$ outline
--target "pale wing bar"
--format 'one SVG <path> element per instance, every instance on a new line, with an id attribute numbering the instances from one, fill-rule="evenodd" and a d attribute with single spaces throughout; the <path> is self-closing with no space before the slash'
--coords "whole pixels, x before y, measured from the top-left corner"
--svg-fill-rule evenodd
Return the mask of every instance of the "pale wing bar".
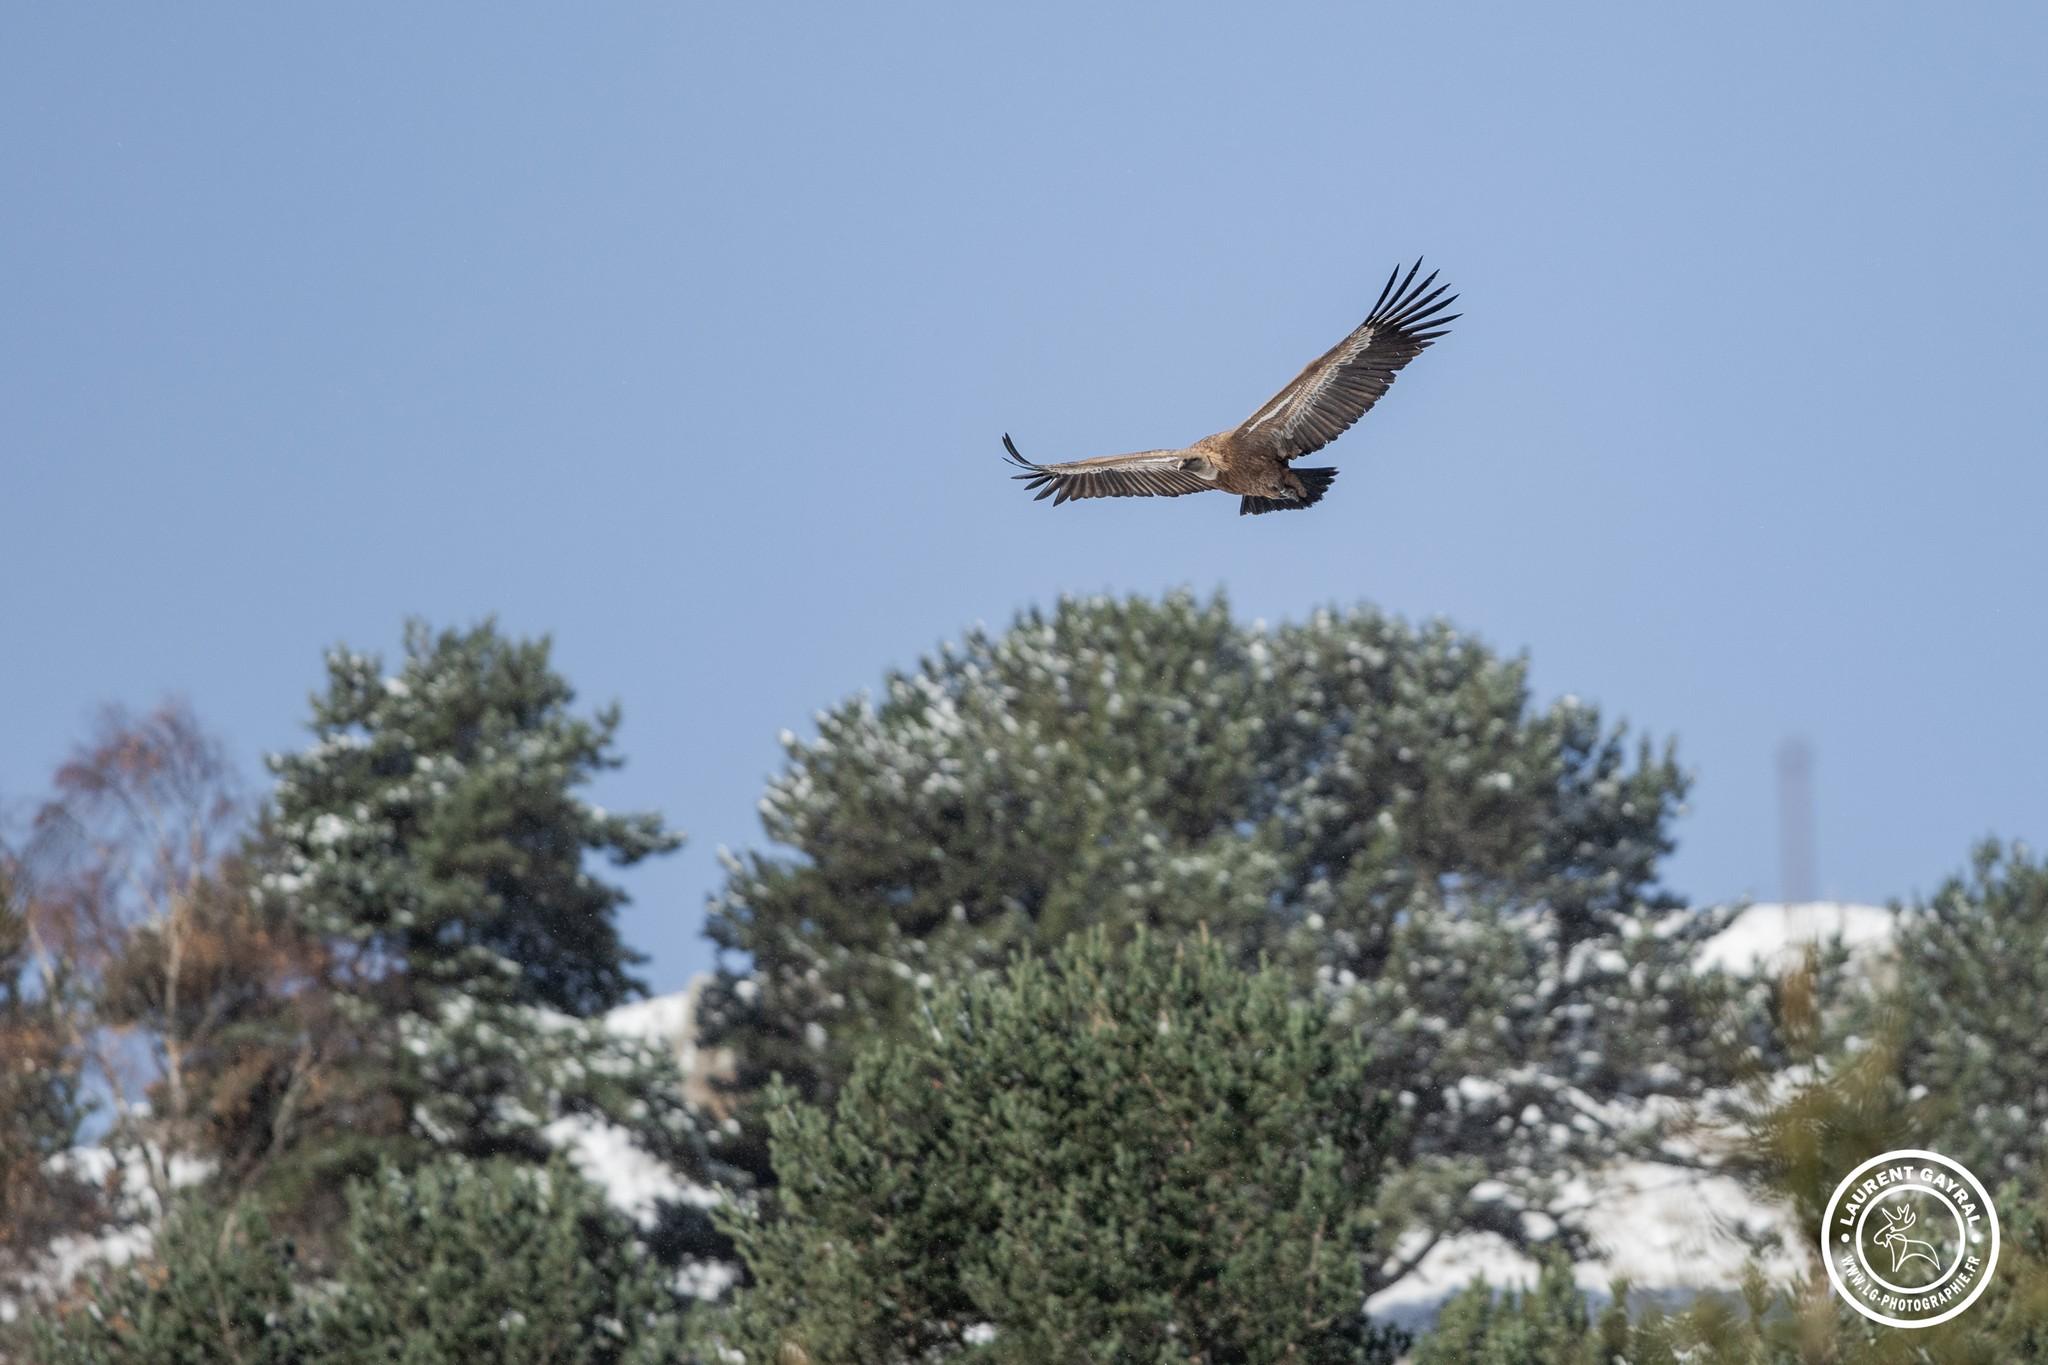
<path id="1" fill-rule="evenodd" d="M 1437 272 L 1415 283 L 1421 262 L 1419 258 L 1404 277 L 1397 265 L 1365 322 L 1295 379 L 1236 431 L 1239 438 L 1264 443 L 1290 460 L 1319 449 L 1347 430 L 1384 394 L 1401 368 L 1446 332 L 1458 314 L 1442 314 L 1458 295 L 1445 296 L 1448 284 L 1432 289 Z"/>
<path id="2" fill-rule="evenodd" d="M 1215 485 L 1189 468 L 1186 459 L 1161 453 L 1108 457 L 1060 464 L 1038 465 L 1023 458 L 1009 435 L 1002 437 L 1009 461 L 1024 471 L 1012 477 L 1027 481 L 1027 489 L 1037 489 L 1037 501 L 1052 495 L 1055 505 L 1070 499 L 1113 497 L 1171 497 L 1210 490 Z"/>

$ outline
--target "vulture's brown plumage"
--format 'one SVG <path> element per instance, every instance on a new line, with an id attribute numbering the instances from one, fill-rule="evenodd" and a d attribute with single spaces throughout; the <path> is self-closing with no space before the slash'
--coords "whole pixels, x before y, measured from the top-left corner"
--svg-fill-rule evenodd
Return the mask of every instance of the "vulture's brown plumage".
<path id="1" fill-rule="evenodd" d="M 1241 495 L 1240 515 L 1309 507 L 1321 499 L 1338 473 L 1334 468 L 1290 469 L 1290 462 L 1333 442 L 1375 404 L 1407 363 L 1442 335 L 1460 314 L 1443 314 L 1457 296 L 1444 294 L 1449 285 L 1434 287 L 1436 272 L 1416 283 L 1420 260 L 1403 276 L 1397 265 L 1365 322 L 1317 360 L 1237 428 L 1205 437 L 1184 448 L 1146 451 L 1042 465 L 1025 460 L 1007 433 L 1003 439 L 1010 460 L 1024 471 L 1014 476 L 1055 502 L 1100 497 L 1169 497 L 1214 490 Z"/>

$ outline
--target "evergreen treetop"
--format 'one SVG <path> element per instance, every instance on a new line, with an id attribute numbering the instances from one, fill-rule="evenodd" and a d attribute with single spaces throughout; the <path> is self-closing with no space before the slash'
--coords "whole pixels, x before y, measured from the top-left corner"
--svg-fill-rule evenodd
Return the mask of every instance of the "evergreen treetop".
<path id="1" fill-rule="evenodd" d="M 274 759 L 276 805 L 262 844 L 261 895 L 323 947 L 321 996 L 334 1002 L 326 1020 L 348 1035 L 322 1093 L 346 1096 L 364 1124 L 308 1136 L 319 1149 L 294 1178 L 333 1188 L 387 1160 L 406 1167 L 436 1152 L 542 1160 L 551 1149 L 544 1129 L 567 1114 L 596 1113 L 626 1125 L 642 1143 L 668 1157 L 696 1142 L 670 1056 L 612 1033 L 598 1015 L 639 988 L 615 920 L 626 893 L 587 868 L 593 854 L 622 867 L 681 844 L 656 813 L 613 814 L 589 802 L 579 789 L 621 761 L 613 747 L 620 714 L 614 706 L 586 718 L 571 711 L 574 692 L 552 665 L 548 641 L 507 638 L 490 621 L 467 631 L 433 631 L 415 620 L 406 627 L 404 664 L 388 676 L 376 656 L 338 649 L 327 656 L 327 690 L 313 698 L 312 746 Z"/>
<path id="2" fill-rule="evenodd" d="M 1374 1276 L 1373 1288 L 1407 1273 L 1437 1235 L 1477 1227 L 1522 1241 L 1571 1218 L 1525 1219 L 1573 1164 L 1649 1142 L 1608 1100 L 1696 1091 L 1718 1074 L 1730 1030 L 1721 984 L 1694 973 L 1688 944 L 1706 925 L 1687 921 L 1656 875 L 1686 780 L 1668 748 L 1635 741 L 1576 698 L 1538 705 L 1524 667 L 1441 623 L 1414 627 L 1366 607 L 1272 628 L 1235 622 L 1223 602 L 1168 598 L 1066 600 L 997 634 L 979 631 L 820 717 L 815 739 L 785 738 L 789 764 L 762 802 L 765 827 L 779 850 L 732 861 L 708 931 L 727 955 L 700 1012 L 707 1045 L 732 1049 L 741 1117 L 772 1073 L 808 1098 L 830 1102 L 861 1046 L 915 1035 L 920 992 L 1052 949 L 1078 928 L 1211 935 L 1243 965 L 1268 957 L 1375 1043 L 1372 1082 L 1405 1106 L 1400 1154 L 1382 1192 L 1386 1222 L 1415 1232 Z M 720 1154 L 764 1180 L 775 1176 L 757 1125 L 746 1121 Z"/>
<path id="3" fill-rule="evenodd" d="M 29 1323 L 32 1359 L 52 1365 L 359 1365 L 374 1361 L 402 1365 L 673 1365 L 681 1359 L 682 1304 L 599 1193 L 560 1161 L 544 1168 L 443 1159 L 407 1175 L 388 1167 L 350 1186 L 339 1261 L 318 1284 L 294 1283 L 304 1270 L 290 1244 L 272 1236 L 262 1218 L 184 1201 L 159 1229 L 152 1251 L 134 1263 L 100 1268 L 75 1302 Z"/>
<path id="4" fill-rule="evenodd" d="M 1368 1048 L 1318 1006 L 1296 999 L 1285 973 L 1241 971 L 1213 941 L 1165 942 L 1142 933 L 1120 948 L 1099 931 L 1079 935 L 1044 959 L 1020 958 L 1003 977 L 976 977 L 938 994 L 905 1040 L 869 1045 L 829 1110 L 777 1091 L 772 1105 L 778 1188 L 727 1217 L 754 1279 L 712 1332 L 713 1346 L 738 1349 L 747 1361 L 921 1362 L 965 1355 L 992 1362 L 1358 1362 L 1390 1360 L 1392 1341 L 1363 1318 L 1367 1260 L 1376 1244 L 1373 1196 L 1388 1145 L 1390 1108 L 1368 1082 Z"/>
<path id="5" fill-rule="evenodd" d="M 1950 878 L 1930 897 L 1901 911 L 1891 949 L 1897 963 L 1896 990 L 1878 995 L 1856 1021 L 1860 1031 L 1884 1039 L 1897 1056 L 1899 1084 L 1911 1095 L 1925 1096 L 1922 1143 L 1961 1160 L 1989 1182 L 2015 1176 L 2036 1179 L 2048 1166 L 2048 1033 L 2040 1027 L 2039 1003 L 2048 1000 L 2048 864 L 2023 844 L 1984 843 L 1974 850 L 1968 869 Z"/>
<path id="6" fill-rule="evenodd" d="M 340 649 L 329 654 L 326 692 L 313 698 L 312 747 L 270 760 L 277 779 L 274 830 L 282 858 L 268 886 L 299 907 L 316 930 L 352 947 L 364 977 L 396 975 L 411 986 L 446 985 L 483 999 L 537 1005 L 584 1017 L 623 1002 L 639 985 L 629 970 L 641 958 L 621 942 L 614 919 L 626 893 L 585 870 L 586 855 L 596 852 L 621 867 L 681 845 L 656 813 L 610 813 L 581 798 L 576 789 L 622 761 L 612 748 L 620 712 L 611 706 L 586 718 L 570 713 L 574 692 L 551 665 L 549 641 L 507 639 L 491 621 L 469 630 L 433 632 L 416 620 L 406 627 L 404 665 L 388 677 L 378 657 Z"/>
<path id="7" fill-rule="evenodd" d="M 1379 973 L 1404 915 L 1489 902 L 1543 910 L 1558 953 L 1675 902 L 1655 880 L 1686 780 L 1668 751 L 1635 744 L 1576 699 L 1537 708 L 1521 661 L 1503 659 L 1442 623 L 1416 628 L 1372 610 L 1317 613 L 1304 623 L 1268 629 L 1235 623 L 1223 601 L 1167 600 L 1064 600 L 1051 613 L 1027 612 L 1004 634 L 974 633 L 908 672 L 889 675 L 879 702 L 857 697 L 821 715 L 815 740 L 785 739 L 789 765 L 761 803 L 767 836 L 787 852 L 733 862 L 707 930 L 721 949 L 745 955 L 706 997 L 707 1040 L 737 1050 L 743 1089 L 778 1071 L 807 1095 L 829 1096 L 859 1042 L 903 1028 L 918 980 L 996 965 L 1015 949 L 1041 950 L 1088 924 L 1188 929 L 1200 922 L 1248 956 L 1262 950 L 1360 980 Z"/>

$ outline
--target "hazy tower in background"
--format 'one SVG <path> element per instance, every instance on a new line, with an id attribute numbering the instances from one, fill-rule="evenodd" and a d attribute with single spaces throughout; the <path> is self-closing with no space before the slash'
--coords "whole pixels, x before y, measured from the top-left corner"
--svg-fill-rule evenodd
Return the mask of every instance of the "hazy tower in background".
<path id="1" fill-rule="evenodd" d="M 1780 743 L 1777 756 L 1780 826 L 1780 895 L 1787 904 L 1811 901 L 1815 894 L 1814 818 L 1812 781 L 1813 755 L 1811 746 L 1803 737 L 1793 736 Z"/>

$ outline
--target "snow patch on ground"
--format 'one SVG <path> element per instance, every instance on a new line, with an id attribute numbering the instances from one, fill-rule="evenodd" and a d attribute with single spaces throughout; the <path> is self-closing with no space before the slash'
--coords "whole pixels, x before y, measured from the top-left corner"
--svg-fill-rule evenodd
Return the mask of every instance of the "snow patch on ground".
<path id="1" fill-rule="evenodd" d="M 106 1146 L 78 1146 L 51 1160 L 57 1170 L 114 1193 L 112 1203 L 116 1219 L 96 1232 L 63 1234 L 51 1240 L 21 1285 L 31 1298 L 60 1291 L 95 1266 L 117 1266 L 148 1253 L 152 1245 L 154 1227 L 161 1209 L 142 1151 L 126 1148 L 118 1159 Z M 198 1183 L 212 1171 L 211 1163 L 183 1156 L 170 1158 L 164 1173 L 172 1190 Z M 24 1306 L 14 1298 L 0 1295 L 0 1322 L 15 1321 Z M 147 1160 L 161 1160 L 160 1154 L 151 1153 Z"/>
<path id="2" fill-rule="evenodd" d="M 1869 952 L 1890 942 L 1896 919 L 1894 912 L 1881 907 L 1848 903 L 1819 902 L 1799 904 L 1758 903 L 1745 908 L 1720 932 L 1704 943 L 1696 964 L 1701 971 L 1718 969 L 1734 973 L 1781 972 L 1796 966 L 1807 947 L 1839 939 L 1852 953 Z"/>
<path id="3" fill-rule="evenodd" d="M 631 1003 L 613 1009 L 605 1017 L 606 1025 L 617 1035 L 644 1041 L 652 1041 L 695 1051 L 694 1013 L 701 977 L 689 984 L 684 990 Z"/>
<path id="4" fill-rule="evenodd" d="M 1569 1186 L 1556 1207 L 1559 1212 L 1576 1211 L 1596 1247 L 1596 1258 L 1576 1264 L 1573 1278 L 1588 1295 L 1605 1298 L 1616 1278 L 1627 1278 L 1633 1291 L 1663 1301 L 1684 1300 L 1707 1288 L 1724 1289 L 1739 1282 L 1745 1266 L 1754 1258 L 1770 1276 L 1790 1275 L 1801 1268 L 1803 1243 L 1787 1212 L 1759 1201 L 1732 1178 L 1661 1162 L 1619 1162 Z M 1541 1266 L 1495 1233 L 1480 1233 L 1445 1239 L 1431 1249 L 1414 1271 L 1367 1302 L 1373 1317 L 1413 1330 L 1431 1324 L 1446 1301 L 1481 1276 L 1495 1289 L 1525 1289 L 1535 1284 Z"/>
<path id="5" fill-rule="evenodd" d="M 542 1133 L 606 1194 L 608 1202 L 645 1229 L 654 1225 L 665 1203 L 707 1208 L 720 1200 L 715 1190 L 679 1179 L 672 1169 L 635 1144 L 625 1130 L 586 1116 L 569 1116 L 548 1125 Z M 121 1190 L 118 1220 L 96 1233 L 68 1235 L 52 1240 L 30 1286 L 41 1291 L 69 1284 L 81 1273 L 99 1265 L 119 1265 L 149 1252 L 158 1209 L 155 1194 L 139 1154 L 126 1154 L 118 1177 L 114 1177 L 115 1156 L 104 1146 L 83 1146 L 57 1158 L 55 1163 L 92 1184 Z M 698 977 L 681 991 L 619 1007 L 606 1016 L 607 1025 L 622 1036 L 665 1046 L 675 1055 L 686 1079 L 703 1080 L 698 1067 L 714 1060 L 697 1049 L 694 1024 L 697 998 L 708 977 Z M 734 1281 L 734 1268 L 719 1262 L 684 1265 L 678 1279 L 687 1292 L 700 1297 L 716 1297 Z M 173 1188 L 198 1182 L 211 1170 L 206 1163 L 174 1157 L 169 1172 Z M 0 1297 L 0 1321 L 11 1320 L 19 1310 L 13 1301 Z"/>
<path id="6" fill-rule="evenodd" d="M 1726 1289 L 1738 1282 L 1753 1258 L 1770 1277 L 1789 1276 L 1804 1268 L 1807 1238 L 1789 1210 L 1761 1201 L 1734 1178 L 1684 1165 L 1628 1160 L 1568 1183 L 1551 1212 L 1575 1216 L 1594 1241 L 1598 1257 L 1574 1266 L 1575 1282 L 1592 1297 L 1605 1300 L 1616 1277 L 1628 1279 L 1632 1293 L 1667 1303 L 1686 1301 L 1705 1288 Z M 1737 973 L 1780 972 L 1796 965 L 1808 946 L 1838 940 L 1856 956 L 1878 952 L 1891 940 L 1897 916 L 1886 908 L 1844 902 L 1748 905 L 1701 947 L 1697 968 Z M 1430 1249 L 1414 1271 L 1367 1302 L 1372 1316 L 1414 1330 L 1432 1325 L 1444 1302 L 1481 1276 L 1496 1289 L 1526 1289 L 1535 1283 L 1541 1266 L 1498 1234 L 1480 1233 L 1445 1238 Z M 1609 1106 L 1606 1120 L 1626 1129 L 1628 1105 Z"/>
<path id="7" fill-rule="evenodd" d="M 680 1179 L 672 1169 L 636 1144 L 625 1130 L 586 1116 L 571 1116 L 546 1126 L 545 1137 L 568 1155 L 581 1173 L 604 1191 L 609 1203 L 647 1230 L 657 1222 L 665 1206 L 684 1205 L 705 1210 L 721 1201 L 716 1190 Z M 700 993 L 710 977 L 699 974 L 683 990 L 622 1006 L 605 1015 L 606 1026 L 621 1036 L 666 1047 L 676 1059 L 687 1091 L 702 1086 L 716 1057 L 697 1048 L 695 1018 Z M 737 1267 L 718 1261 L 686 1262 L 678 1271 L 678 1287 L 694 1297 L 709 1299 L 721 1296 L 737 1279 Z"/>

